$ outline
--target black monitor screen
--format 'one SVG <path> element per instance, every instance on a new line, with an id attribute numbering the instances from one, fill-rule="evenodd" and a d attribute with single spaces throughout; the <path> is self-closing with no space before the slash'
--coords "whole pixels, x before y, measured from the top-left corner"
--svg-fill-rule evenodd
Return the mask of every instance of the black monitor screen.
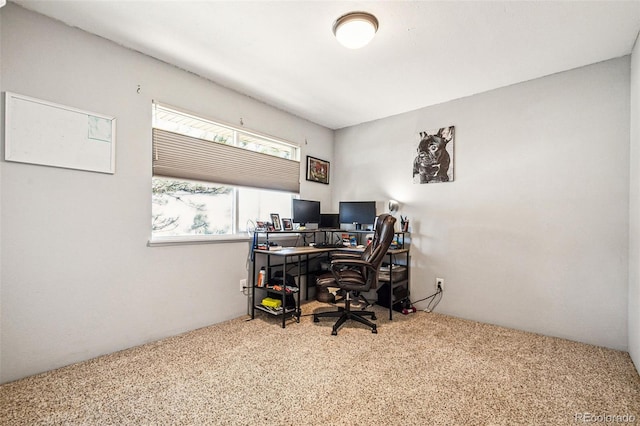
<path id="1" fill-rule="evenodd" d="M 360 224 L 372 224 L 375 222 L 376 214 L 376 210 L 375 201 L 360 201 L 356 202 L 339 202 L 339 215 L 341 224 L 350 224 L 348 223 L 356 224 L 358 229 Z"/>
<path id="2" fill-rule="evenodd" d="M 321 214 L 321 219 L 320 224 L 319 224 L 321 228 L 330 228 L 335 229 L 340 227 L 339 216 L 338 214 Z"/>
<path id="3" fill-rule="evenodd" d="M 304 225 L 308 223 L 312 223 L 316 224 L 320 223 L 320 202 L 318 201 L 305 200 L 297 199 L 293 199 L 292 202 L 293 222 L 298 224 Z"/>

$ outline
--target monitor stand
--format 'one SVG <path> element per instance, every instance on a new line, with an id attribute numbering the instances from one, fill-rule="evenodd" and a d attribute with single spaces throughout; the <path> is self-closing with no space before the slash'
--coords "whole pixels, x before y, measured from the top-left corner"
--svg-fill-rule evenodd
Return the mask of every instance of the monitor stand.
<path id="1" fill-rule="evenodd" d="M 358 223 L 354 223 L 355 227 L 355 230 L 361 230 L 362 228 L 362 224 Z"/>

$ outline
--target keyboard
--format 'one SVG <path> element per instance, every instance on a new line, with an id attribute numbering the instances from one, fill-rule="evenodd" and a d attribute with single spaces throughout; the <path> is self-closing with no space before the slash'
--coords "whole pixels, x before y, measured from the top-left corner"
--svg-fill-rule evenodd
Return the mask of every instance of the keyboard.
<path id="1" fill-rule="evenodd" d="M 343 244 L 339 243 L 316 243 L 315 246 L 317 248 L 340 248 L 344 247 Z"/>

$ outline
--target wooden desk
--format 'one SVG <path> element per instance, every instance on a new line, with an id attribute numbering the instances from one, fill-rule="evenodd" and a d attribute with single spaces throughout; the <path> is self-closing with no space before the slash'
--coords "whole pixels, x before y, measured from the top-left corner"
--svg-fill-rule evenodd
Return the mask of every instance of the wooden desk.
<path id="1" fill-rule="evenodd" d="M 258 309 L 273 315 L 282 315 L 282 328 L 286 327 L 286 319 L 290 317 L 294 317 L 298 323 L 301 315 L 300 302 L 301 269 L 302 257 L 306 257 L 305 261 L 308 265 L 310 255 L 328 253 L 338 251 L 362 252 L 365 248 L 337 247 L 339 248 L 301 246 L 297 247 L 285 247 L 275 250 L 271 250 L 255 249 L 253 254 L 258 255 L 266 256 L 267 270 L 270 270 L 272 257 L 282 259 L 283 265 L 283 291 L 278 291 L 267 288 L 256 287 L 256 260 L 254 257 L 252 272 L 253 276 L 252 289 L 252 297 L 250 310 L 252 319 L 255 319 L 255 310 Z M 292 259 L 295 263 L 295 258 L 297 258 L 297 280 L 298 290 L 296 293 L 296 309 L 286 310 L 286 291 L 284 287 L 286 280 L 287 261 Z M 280 295 L 282 299 L 282 313 L 276 313 L 263 308 L 257 304 L 255 298 L 256 288 L 263 289 Z M 406 263 L 408 271 L 409 269 L 409 248 L 400 248 L 398 249 L 390 249 L 386 252 L 389 257 L 390 272 L 389 285 L 389 319 L 392 320 L 393 312 L 393 291 L 394 287 L 393 274 L 393 257 L 399 255 L 406 255 Z M 409 277 L 407 274 L 407 278 L 399 281 L 396 285 L 397 286 L 406 281 L 408 287 Z M 308 293 L 308 281 L 305 281 L 306 289 Z M 308 279 L 308 269 L 306 272 Z"/>

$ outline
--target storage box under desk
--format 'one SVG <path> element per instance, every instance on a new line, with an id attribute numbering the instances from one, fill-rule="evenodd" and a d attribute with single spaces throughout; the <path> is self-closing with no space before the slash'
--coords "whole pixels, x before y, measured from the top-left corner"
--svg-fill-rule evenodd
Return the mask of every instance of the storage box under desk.
<path id="1" fill-rule="evenodd" d="M 396 282 L 407 279 L 407 268 L 404 266 L 394 265 L 392 269 L 388 266 L 380 266 L 378 278 L 381 281 L 390 281 L 391 278 L 393 278 L 393 282 Z M 391 274 L 389 273 L 391 269 Z"/>

